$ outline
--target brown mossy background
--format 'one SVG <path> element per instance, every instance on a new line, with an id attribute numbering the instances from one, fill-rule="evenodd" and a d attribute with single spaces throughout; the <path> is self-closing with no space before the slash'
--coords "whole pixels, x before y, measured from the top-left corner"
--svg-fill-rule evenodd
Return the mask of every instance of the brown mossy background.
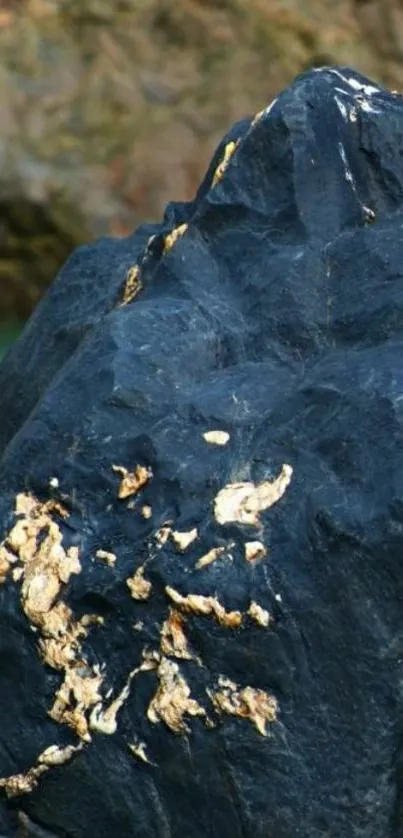
<path id="1" fill-rule="evenodd" d="M 221 135 L 235 120 L 262 108 L 300 72 L 314 66 L 332 63 L 348 64 L 393 89 L 403 90 L 403 0 L 267 0 L 42 0 L 0 0 L 0 324 L 0 353 L 27 317 L 61 264 L 76 245 L 102 235 L 125 235 L 145 220 L 159 219 L 168 200 L 190 199 Z"/>

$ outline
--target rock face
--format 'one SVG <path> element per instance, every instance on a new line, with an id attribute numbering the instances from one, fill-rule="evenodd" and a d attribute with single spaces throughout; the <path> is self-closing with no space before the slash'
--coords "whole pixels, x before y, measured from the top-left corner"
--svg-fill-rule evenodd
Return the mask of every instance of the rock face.
<path id="1" fill-rule="evenodd" d="M 403 100 L 343 66 L 305 74 L 253 119 L 235 125 L 222 142 L 193 202 L 168 206 L 163 224 L 146 226 L 124 241 L 105 239 L 77 251 L 67 263 L 0 368 L 0 719 L 0 833 L 63 838 L 164 838 L 346 838 L 396 838 L 403 834 L 402 778 L 403 536 L 403 332 Z"/>
<path id="2" fill-rule="evenodd" d="M 303 0 L 250 0 L 246 3 L 231 0 L 103 0 L 2 0 L 0 12 L 0 319 L 25 320 L 73 247 L 103 235 L 127 234 L 146 219 L 159 219 L 168 199 L 190 200 L 216 144 L 228 126 L 275 95 L 299 73 L 319 64 L 353 63 L 360 71 L 393 88 L 403 89 L 402 49 L 403 12 L 400 0 Z"/>

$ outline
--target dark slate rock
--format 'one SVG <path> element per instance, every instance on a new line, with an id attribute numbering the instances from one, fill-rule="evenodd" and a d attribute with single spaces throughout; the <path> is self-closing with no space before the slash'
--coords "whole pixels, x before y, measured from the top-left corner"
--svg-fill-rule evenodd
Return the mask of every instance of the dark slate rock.
<path id="1" fill-rule="evenodd" d="M 0 834 L 68 838 L 295 838 L 399 838 L 403 833 L 403 567 L 403 100 L 347 68 L 327 68 L 303 75 L 256 119 L 240 123 L 224 140 L 193 203 L 169 206 L 163 224 L 146 226 L 125 241 L 105 240 L 74 253 L 0 369 L 0 517 L 2 537 L 0 603 Z M 121 306 L 127 271 L 136 264 L 142 286 L 133 301 Z M 123 475 L 113 465 L 137 472 L 141 488 L 124 498 L 117 497 Z M 232 493 L 232 513 L 224 514 L 223 488 Z M 218 445 L 203 438 L 208 431 L 223 432 Z M 185 549 L 177 534 L 196 532 Z M 87 614 L 96 615 L 103 623 L 83 626 Z M 64 683 L 65 703 L 53 704 Z M 240 491 L 249 492 L 249 505 L 240 503 Z M 140 569 L 133 582 L 134 599 L 126 582 Z M 167 237 L 179 226 L 175 243 Z"/>

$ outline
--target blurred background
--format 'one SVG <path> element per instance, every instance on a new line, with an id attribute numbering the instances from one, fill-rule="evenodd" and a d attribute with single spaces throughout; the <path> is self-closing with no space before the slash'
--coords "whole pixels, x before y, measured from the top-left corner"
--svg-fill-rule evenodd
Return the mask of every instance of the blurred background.
<path id="1" fill-rule="evenodd" d="M 16 335 L 51 280 L 74 247 L 102 235 L 124 236 L 143 221 L 159 219 L 168 200 L 190 199 L 221 136 L 235 120 L 262 108 L 301 71 L 323 64 L 348 64 L 393 89 L 403 90 L 403 0 L 0 0 L 0 356 Z"/>

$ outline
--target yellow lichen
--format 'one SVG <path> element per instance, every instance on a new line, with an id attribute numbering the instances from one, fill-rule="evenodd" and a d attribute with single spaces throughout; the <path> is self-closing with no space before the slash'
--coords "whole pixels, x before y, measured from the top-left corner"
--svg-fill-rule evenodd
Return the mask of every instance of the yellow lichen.
<path id="1" fill-rule="evenodd" d="M 157 692 L 150 702 L 147 713 L 148 719 L 153 723 L 163 722 L 175 733 L 188 733 L 189 729 L 184 720 L 185 715 L 205 717 L 206 712 L 196 700 L 190 698 L 190 688 L 181 673 L 177 664 L 163 656 L 157 666 L 156 672 L 159 682 Z"/>
<path id="2" fill-rule="evenodd" d="M 14 551 L 18 565 L 17 570 L 21 570 L 21 602 L 23 610 L 33 629 L 39 632 L 38 648 L 45 664 L 63 673 L 63 679 L 49 713 L 54 720 L 69 725 L 85 742 L 90 740 L 88 728 L 87 712 L 100 698 L 99 688 L 103 677 L 87 664 L 81 650 L 80 639 L 86 636 L 90 625 L 103 622 L 101 617 L 85 615 L 78 621 L 74 620 L 71 610 L 61 598 L 63 588 L 73 575 L 81 572 L 78 548 L 73 546 L 65 550 L 62 543 L 63 539 L 59 524 L 50 516 L 53 511 L 63 518 L 68 516 L 67 511 L 54 501 L 41 502 L 30 494 L 19 494 L 16 499 L 16 514 L 19 518 L 5 539 L 6 546 Z"/>
<path id="3" fill-rule="evenodd" d="M 185 619 L 178 610 L 170 607 L 168 619 L 163 622 L 160 634 L 160 648 L 162 653 L 166 656 L 168 656 L 191 660 L 193 656 L 189 650 L 187 638 L 184 631 Z"/>
<path id="4" fill-rule="evenodd" d="M 155 536 L 159 546 L 165 545 L 170 538 L 177 549 L 183 552 L 198 538 L 198 531 L 196 527 L 188 531 L 181 531 L 172 529 L 171 525 L 167 522 L 156 532 Z"/>
<path id="5" fill-rule="evenodd" d="M 226 552 L 226 548 L 222 546 L 218 546 L 211 549 L 198 560 L 195 566 L 198 570 L 211 564 L 221 557 Z"/>
<path id="6" fill-rule="evenodd" d="M 70 745 L 62 748 L 56 745 L 49 746 L 38 756 L 38 764 L 47 766 L 48 768 L 62 765 L 69 761 L 75 753 L 79 752 L 83 748 L 83 743 L 80 743 L 75 746 Z"/>
<path id="7" fill-rule="evenodd" d="M 250 541 L 245 543 L 245 557 L 248 562 L 253 563 L 260 560 L 266 556 L 267 552 L 266 548 L 262 542 L 258 541 Z"/>
<path id="8" fill-rule="evenodd" d="M 145 657 L 142 664 L 131 671 L 129 674 L 125 685 L 115 699 L 105 708 L 100 700 L 94 707 L 90 716 L 90 727 L 92 731 L 108 735 L 113 735 L 117 730 L 117 714 L 130 695 L 131 683 L 135 676 L 142 671 L 155 670 L 157 663 L 151 658 Z"/>
<path id="9" fill-rule="evenodd" d="M 95 556 L 98 559 L 106 563 L 110 567 L 114 566 L 116 562 L 116 556 L 114 553 L 100 549 L 96 551 Z"/>
<path id="10" fill-rule="evenodd" d="M 54 704 L 49 712 L 49 716 L 56 722 L 66 724 L 71 727 L 82 740 L 88 742 L 92 740 L 89 732 L 88 711 L 102 700 L 100 689 L 104 679 L 103 675 L 93 667 L 89 667 L 84 661 L 81 666 L 77 660 L 73 660 L 70 668 L 66 668 L 63 682 L 56 693 Z"/>
<path id="11" fill-rule="evenodd" d="M 207 690 L 214 705 L 219 712 L 234 715 L 252 722 L 261 735 L 267 736 L 266 724 L 275 722 L 277 718 L 278 707 L 276 699 L 261 689 L 255 689 L 249 686 L 242 688 L 227 678 L 221 677 L 218 684 L 220 689 L 216 691 Z"/>
<path id="12" fill-rule="evenodd" d="M 2 584 L 6 579 L 9 572 L 11 566 L 18 560 L 18 556 L 10 552 L 4 545 L 0 545 L 0 584 Z"/>
<path id="13" fill-rule="evenodd" d="M 170 536 L 176 547 L 181 551 L 185 551 L 190 545 L 198 536 L 198 532 L 197 528 L 194 528 L 189 531 L 183 531 L 183 532 L 175 530 L 170 530 Z"/>
<path id="14" fill-rule="evenodd" d="M 263 609 L 260 605 L 253 601 L 252 601 L 248 610 L 248 615 L 259 625 L 263 627 L 268 627 L 272 620 L 272 618 L 267 610 Z"/>
<path id="15" fill-rule="evenodd" d="M 158 531 L 155 533 L 155 537 L 158 544 L 161 547 L 165 545 L 170 537 L 172 530 L 170 525 L 165 524 L 160 527 Z"/>
<path id="16" fill-rule="evenodd" d="M 269 508 L 281 499 L 290 483 L 292 475 L 292 467 L 285 463 L 279 476 L 273 481 L 265 481 L 260 484 L 248 482 L 229 484 L 220 491 L 214 500 L 214 510 L 216 521 L 220 524 L 235 522 L 251 526 L 260 526 L 259 513 Z"/>
<path id="17" fill-rule="evenodd" d="M 209 444 L 220 446 L 224 446 L 229 442 L 230 436 L 228 432 L 217 430 L 212 430 L 207 432 L 203 433 L 203 437 L 205 441 Z"/>
<path id="18" fill-rule="evenodd" d="M 150 519 L 152 516 L 152 507 L 149 505 L 143 505 L 141 509 L 141 513 L 142 517 L 146 519 Z"/>
<path id="19" fill-rule="evenodd" d="M 217 599 L 211 596 L 208 597 L 196 594 L 191 594 L 184 596 L 168 585 L 165 590 L 170 599 L 183 611 L 205 616 L 214 616 L 219 623 L 224 627 L 229 628 L 238 628 L 242 623 L 242 614 L 238 611 L 227 612 Z"/>
<path id="20" fill-rule="evenodd" d="M 180 238 L 184 235 L 188 228 L 188 224 L 185 223 L 180 225 L 165 236 L 164 245 L 164 255 L 172 248 L 179 238 Z"/>
<path id="21" fill-rule="evenodd" d="M 144 566 L 140 566 L 136 571 L 133 576 L 127 579 L 126 581 L 133 599 L 138 600 L 147 600 L 151 594 L 152 588 L 151 581 L 144 579 Z"/>
<path id="22" fill-rule="evenodd" d="M 126 467 L 113 465 L 112 467 L 114 472 L 121 475 L 122 479 L 119 487 L 118 494 L 119 499 L 126 499 L 126 498 L 136 494 L 145 486 L 152 477 L 152 469 L 139 465 L 137 466 L 134 472 L 130 472 Z"/>
<path id="23" fill-rule="evenodd" d="M 143 287 L 141 279 L 140 267 L 137 265 L 133 265 L 128 272 L 124 288 L 121 305 L 125 305 L 133 301 Z"/>
<path id="24" fill-rule="evenodd" d="M 216 171 L 215 171 L 212 183 L 212 187 L 216 186 L 216 185 L 222 178 L 237 147 L 238 142 L 231 141 L 225 146 L 223 158 L 217 167 Z"/>
<path id="25" fill-rule="evenodd" d="M 21 773 L 0 779 L 0 789 L 3 788 L 9 798 L 33 792 L 36 787 L 41 776 L 53 767 L 62 765 L 69 761 L 82 747 L 82 743 L 76 746 L 68 746 L 64 748 L 54 745 L 48 747 L 40 754 L 37 760 L 37 764 L 29 769 L 25 774 Z"/>
<path id="26" fill-rule="evenodd" d="M 25 774 L 21 773 L 0 779 L 0 789 L 3 789 L 9 798 L 30 793 L 35 789 L 38 783 L 40 776 L 49 770 L 46 765 L 40 765 L 30 768 Z"/>

